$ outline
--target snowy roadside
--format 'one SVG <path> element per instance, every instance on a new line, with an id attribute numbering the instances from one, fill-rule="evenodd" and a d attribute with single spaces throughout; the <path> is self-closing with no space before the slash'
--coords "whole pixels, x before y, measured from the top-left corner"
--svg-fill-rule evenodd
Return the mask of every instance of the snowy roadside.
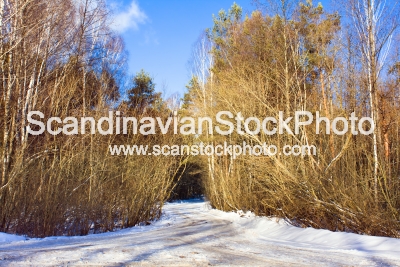
<path id="1" fill-rule="evenodd" d="M 78 237 L 50 237 L 42 239 L 29 239 L 19 236 L 0 233 L 0 266 L 160 266 L 206 266 L 210 265 L 225 266 L 308 266 L 312 265 L 325 266 L 400 266 L 400 239 L 365 236 L 355 234 L 331 232 L 326 230 L 306 229 L 294 227 L 282 221 L 267 218 L 257 217 L 250 213 L 243 214 L 222 212 L 210 209 L 206 202 L 199 201 L 167 203 L 164 208 L 164 214 L 161 219 L 149 226 L 134 227 L 115 232 Z"/>

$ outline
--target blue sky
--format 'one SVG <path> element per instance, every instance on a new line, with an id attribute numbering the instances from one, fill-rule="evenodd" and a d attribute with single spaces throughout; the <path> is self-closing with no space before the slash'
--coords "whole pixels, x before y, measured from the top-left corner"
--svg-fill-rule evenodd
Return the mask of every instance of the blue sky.
<path id="1" fill-rule="evenodd" d="M 154 78 L 156 85 L 156 90 L 164 93 L 164 97 L 168 97 L 177 92 L 182 96 L 185 91 L 185 86 L 190 78 L 190 72 L 188 68 L 188 63 L 193 45 L 203 30 L 213 26 L 212 15 L 217 13 L 222 9 L 228 10 L 234 2 L 242 6 L 244 14 L 252 12 L 255 8 L 252 0 L 168 0 L 125 0 L 121 1 L 107 0 L 114 11 L 114 27 L 123 36 L 129 56 L 128 67 L 128 74 L 133 75 L 142 69 L 146 71 Z"/>
<path id="2" fill-rule="evenodd" d="M 164 91 L 166 97 L 176 93 L 183 95 L 187 83 L 190 77 L 190 73 L 187 67 L 193 45 L 203 30 L 212 26 L 212 14 L 216 14 L 222 9 L 228 10 L 235 0 L 192 0 L 188 1 L 182 0 L 156 0 L 148 1 L 141 0 L 135 1 L 126 0 L 118 2 L 112 2 L 116 15 L 115 29 L 121 33 L 125 41 L 126 47 L 129 53 L 129 71 L 131 75 L 143 69 L 153 77 L 158 91 Z M 254 9 L 251 0 L 237 0 L 236 3 L 243 7 L 245 13 Z"/>

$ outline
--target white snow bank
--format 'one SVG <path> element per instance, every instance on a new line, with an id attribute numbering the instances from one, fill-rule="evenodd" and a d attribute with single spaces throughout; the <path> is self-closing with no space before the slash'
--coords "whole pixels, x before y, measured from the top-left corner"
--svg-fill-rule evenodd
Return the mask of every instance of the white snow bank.
<path id="1" fill-rule="evenodd" d="M 0 232 L 0 243 L 7 243 L 12 242 L 25 240 L 26 239 L 25 237 L 16 235 L 8 234 Z"/>
<path id="2" fill-rule="evenodd" d="M 44 242 L 54 240 L 61 241 L 75 240 L 79 240 L 84 241 L 88 239 L 99 239 L 117 236 L 121 236 L 126 235 L 137 233 L 151 231 L 160 228 L 167 227 L 175 223 L 180 218 L 175 218 L 168 214 L 163 213 L 163 214 L 159 220 L 153 222 L 149 225 L 141 226 L 136 226 L 115 231 L 95 234 L 91 234 L 84 236 L 53 236 L 42 238 L 31 238 L 0 232 L 0 245 L 6 243 L 22 241 L 39 242 Z"/>
<path id="3" fill-rule="evenodd" d="M 268 241 L 273 241 L 278 244 L 286 245 L 305 248 L 311 248 L 337 250 L 354 250 L 355 253 L 390 257 L 400 259 L 400 239 L 384 237 L 369 236 L 343 232 L 334 232 L 327 230 L 308 228 L 301 228 L 293 226 L 281 219 L 264 217 L 256 217 L 252 212 L 243 213 L 242 211 L 236 212 L 224 212 L 212 209 L 207 211 L 214 216 L 228 220 L 234 223 L 243 229 L 243 233 L 249 238 L 262 239 Z"/>

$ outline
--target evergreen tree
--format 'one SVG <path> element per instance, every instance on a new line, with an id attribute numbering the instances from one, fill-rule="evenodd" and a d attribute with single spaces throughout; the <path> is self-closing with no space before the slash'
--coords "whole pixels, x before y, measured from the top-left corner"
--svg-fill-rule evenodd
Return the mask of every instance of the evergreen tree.
<path id="1" fill-rule="evenodd" d="M 135 109 L 136 111 L 143 112 L 147 109 L 151 109 L 155 108 L 155 105 L 160 101 L 161 97 L 161 93 L 155 93 L 155 84 L 149 74 L 142 70 L 136 74 L 133 78 L 133 84 L 132 88 L 128 90 L 128 97 L 127 106 L 132 109 Z"/>

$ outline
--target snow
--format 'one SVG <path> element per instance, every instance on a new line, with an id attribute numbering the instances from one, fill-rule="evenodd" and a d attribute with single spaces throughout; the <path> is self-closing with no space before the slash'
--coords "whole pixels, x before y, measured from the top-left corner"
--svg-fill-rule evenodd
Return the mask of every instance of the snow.
<path id="1" fill-rule="evenodd" d="M 25 238 L 21 236 L 13 235 L 0 232 L 0 244 L 12 242 L 18 241 L 25 240 Z"/>
<path id="2" fill-rule="evenodd" d="M 205 201 L 191 201 L 166 203 L 162 218 L 148 226 L 140 226 L 109 233 L 91 235 L 82 237 L 51 237 L 40 239 L 28 239 L 24 237 L 0 233 L 0 266 L 19 266 L 23 265 L 36 266 L 84 266 L 88 265 L 115 266 L 128 265 L 153 266 L 157 265 L 172 266 L 241 266 L 245 265 L 254 266 L 308 266 L 312 265 L 325 266 L 400 266 L 400 239 L 376 237 L 307 228 L 299 228 L 289 225 L 285 221 L 274 218 L 258 217 L 249 212 L 224 212 L 211 209 Z"/>

